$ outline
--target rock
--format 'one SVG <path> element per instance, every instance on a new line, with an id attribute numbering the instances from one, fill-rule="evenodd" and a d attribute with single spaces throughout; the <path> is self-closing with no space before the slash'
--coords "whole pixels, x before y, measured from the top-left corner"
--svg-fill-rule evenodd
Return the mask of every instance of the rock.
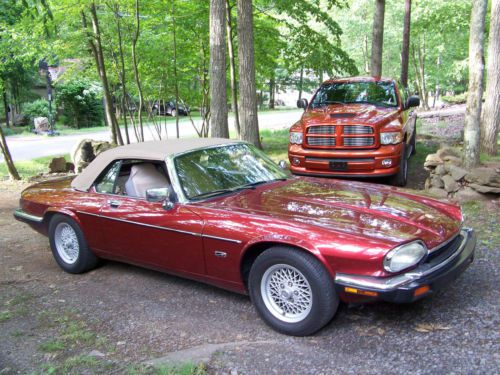
<path id="1" fill-rule="evenodd" d="M 449 172 L 452 177 L 455 181 L 459 181 L 463 179 L 468 173 L 468 171 L 460 167 L 451 165 L 450 167 L 449 165 Z"/>
<path id="2" fill-rule="evenodd" d="M 44 132 L 49 130 L 49 122 L 47 117 L 38 117 L 34 118 L 34 124 L 36 132 Z"/>
<path id="3" fill-rule="evenodd" d="M 75 166 L 74 164 L 70 162 L 66 162 L 66 172 L 70 172 L 75 173 Z"/>
<path id="4" fill-rule="evenodd" d="M 430 185 L 433 187 L 439 188 L 443 188 L 445 186 L 443 180 L 440 176 L 436 175 L 431 175 L 430 180 Z"/>
<path id="5" fill-rule="evenodd" d="M 430 177 L 426 179 L 424 184 L 424 188 L 425 190 L 429 190 L 431 187 L 431 179 Z"/>
<path id="6" fill-rule="evenodd" d="M 448 192 L 454 192 L 458 190 L 459 189 L 459 185 L 450 175 L 446 175 L 442 177 L 442 180 L 444 184 L 444 189 Z"/>
<path id="7" fill-rule="evenodd" d="M 81 172 L 88 164 L 94 160 L 96 156 L 102 152 L 114 147 L 111 143 L 103 141 L 96 141 L 89 139 L 84 139 L 75 145 L 71 152 L 71 155 L 75 170 L 75 172 Z"/>
<path id="8" fill-rule="evenodd" d="M 442 176 L 446 174 L 446 169 L 445 171 L 444 165 L 440 164 L 442 165 L 439 165 L 435 168 L 434 173 L 440 176 Z"/>
<path id="9" fill-rule="evenodd" d="M 482 185 L 471 183 L 469 186 L 478 192 L 481 193 L 487 194 L 488 193 L 496 194 L 500 194 L 500 188 Z"/>
<path id="10" fill-rule="evenodd" d="M 105 354 L 97 350 L 93 350 L 87 354 L 89 355 L 87 356 L 92 357 L 101 358 L 105 357 Z"/>
<path id="11" fill-rule="evenodd" d="M 455 150 L 449 147 L 444 147 L 440 149 L 436 152 L 436 153 L 438 157 L 444 160 L 445 157 L 450 156 L 458 158 L 460 157 L 460 154 Z"/>
<path id="12" fill-rule="evenodd" d="M 52 159 L 49 165 L 49 173 L 62 173 L 67 171 L 66 168 L 66 163 L 67 163 L 64 157 L 57 157 Z"/>
<path id="13" fill-rule="evenodd" d="M 462 164 L 461 159 L 456 157 L 451 156 L 447 156 L 443 159 L 444 163 L 445 169 L 446 170 L 449 172 L 451 166 L 461 166 Z"/>
<path id="14" fill-rule="evenodd" d="M 477 201 L 489 199 L 486 196 L 480 193 L 469 187 L 465 187 L 454 194 L 454 199 L 460 202 Z"/>
<path id="15" fill-rule="evenodd" d="M 492 168 L 486 167 L 482 167 L 474 169 L 464 177 L 467 182 L 475 183 L 479 185 L 487 185 L 496 187 L 500 187 L 500 174 L 496 172 L 496 170 Z"/>
<path id="16" fill-rule="evenodd" d="M 430 188 L 427 192 L 434 196 L 438 198 L 447 198 L 448 194 L 444 189 L 436 188 Z"/>
<path id="17" fill-rule="evenodd" d="M 430 170 L 438 166 L 438 165 L 443 164 L 443 160 L 435 154 L 428 154 L 424 163 L 424 168 L 428 170 Z"/>

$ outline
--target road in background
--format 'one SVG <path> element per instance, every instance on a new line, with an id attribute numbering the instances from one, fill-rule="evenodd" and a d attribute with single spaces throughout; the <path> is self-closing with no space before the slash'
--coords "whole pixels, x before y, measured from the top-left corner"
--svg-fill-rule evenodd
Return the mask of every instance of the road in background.
<path id="1" fill-rule="evenodd" d="M 40 136 L 11 136 L 7 138 L 7 142 L 14 161 L 27 160 L 45 156 L 69 154 L 75 144 L 79 142 L 83 139 L 88 139 L 110 141 L 110 133 L 107 128 L 103 128 L 103 131 L 95 132 L 83 132 L 79 134 L 52 137 Z M 258 114 L 260 130 L 276 130 L 288 128 L 301 118 L 302 110 L 262 112 Z M 189 119 L 185 118 L 181 118 L 179 123 L 180 133 L 180 137 L 196 137 L 197 134 Z M 168 138 L 174 138 L 176 133 L 175 128 L 175 121 L 169 117 L 167 123 L 167 130 Z M 146 140 L 158 139 L 156 132 L 152 126 L 146 126 L 144 132 Z M 230 129 L 234 129 L 234 119 L 230 116 L 229 121 L 230 125 Z M 136 142 L 133 130 L 129 131 L 132 142 Z M 3 157 L 0 155 L 0 162 L 3 162 Z M 165 140 L 165 131 L 162 137 Z M 195 121 L 198 126 L 200 121 Z"/>

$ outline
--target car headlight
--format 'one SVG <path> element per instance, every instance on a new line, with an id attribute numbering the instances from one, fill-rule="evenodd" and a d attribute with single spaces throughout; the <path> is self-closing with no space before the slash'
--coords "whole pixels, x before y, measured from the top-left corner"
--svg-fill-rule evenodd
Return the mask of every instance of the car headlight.
<path id="1" fill-rule="evenodd" d="M 402 142 L 402 136 L 401 132 L 383 132 L 381 133 L 380 134 L 380 141 L 382 145 L 397 144 L 401 142 Z"/>
<path id="2" fill-rule="evenodd" d="M 290 143 L 293 144 L 302 144 L 303 140 L 303 136 L 302 132 L 290 132 Z"/>
<path id="3" fill-rule="evenodd" d="M 398 272 L 413 266 L 419 263 L 426 254 L 427 250 L 426 245 L 419 241 L 414 242 L 399 246 L 390 251 L 385 257 L 383 262 L 385 270 L 392 273 Z"/>

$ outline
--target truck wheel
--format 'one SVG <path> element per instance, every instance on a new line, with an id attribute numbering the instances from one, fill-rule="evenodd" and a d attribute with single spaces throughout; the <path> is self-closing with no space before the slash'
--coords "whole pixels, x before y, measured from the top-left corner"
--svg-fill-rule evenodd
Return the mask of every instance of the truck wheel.
<path id="1" fill-rule="evenodd" d="M 84 237 L 83 233 L 78 225 L 74 220 L 67 216 L 58 214 L 52 217 L 49 226 L 49 238 L 52 251 L 54 257 L 59 266 L 66 272 L 76 274 L 85 272 L 96 267 L 98 263 L 98 259 L 90 250 Z"/>
<path id="2" fill-rule="evenodd" d="M 255 261 L 251 269 L 249 277 L 249 288 L 250 296 L 259 314 L 268 325 L 278 331 L 286 334 L 298 336 L 310 335 L 322 328 L 331 320 L 337 309 L 339 301 L 330 275 L 320 262 L 312 255 L 292 248 L 278 246 L 269 249 L 260 255 Z"/>
<path id="3" fill-rule="evenodd" d="M 402 187 L 406 186 L 407 182 L 408 165 L 408 161 L 406 144 L 403 141 L 401 156 L 399 166 L 399 170 L 397 174 L 393 175 L 390 179 L 391 186 L 392 185 Z"/>
<path id="4" fill-rule="evenodd" d="M 411 141 L 411 145 L 412 149 L 411 151 L 411 155 L 415 155 L 417 153 L 416 144 L 417 132 L 416 127 L 416 123 L 415 126 Z"/>

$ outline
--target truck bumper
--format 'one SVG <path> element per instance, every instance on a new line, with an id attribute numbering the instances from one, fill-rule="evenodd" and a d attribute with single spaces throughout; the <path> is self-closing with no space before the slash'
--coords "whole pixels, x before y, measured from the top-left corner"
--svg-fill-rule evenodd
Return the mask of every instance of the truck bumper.
<path id="1" fill-rule="evenodd" d="M 424 263 L 415 269 L 403 274 L 386 278 L 367 277 L 354 275 L 337 274 L 335 280 L 335 286 L 338 293 L 346 300 L 359 300 L 362 296 L 366 300 L 382 300 L 397 303 L 409 303 L 429 295 L 438 290 L 444 288 L 459 276 L 473 261 L 476 242 L 476 237 L 473 229 L 464 229 L 459 233 L 460 239 L 457 249 L 437 263 Z"/>
<path id="2" fill-rule="evenodd" d="M 308 149 L 304 148 L 300 145 L 289 145 L 288 153 L 290 164 L 290 169 L 292 173 L 300 175 L 320 176 L 373 177 L 380 177 L 393 175 L 398 173 L 402 148 L 402 144 L 392 145 L 382 146 L 377 149 L 361 150 L 334 150 Z M 335 165 L 339 163 L 344 164 L 345 168 L 344 170 L 335 169 Z"/>

